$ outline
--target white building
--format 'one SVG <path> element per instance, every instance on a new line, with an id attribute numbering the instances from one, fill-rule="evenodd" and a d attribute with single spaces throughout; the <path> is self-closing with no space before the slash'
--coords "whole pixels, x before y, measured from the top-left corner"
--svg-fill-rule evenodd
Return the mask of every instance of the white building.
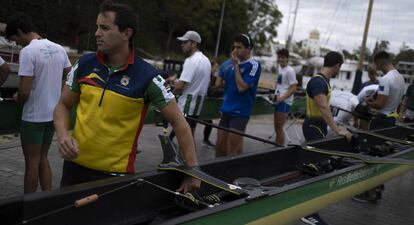
<path id="1" fill-rule="evenodd" d="M 320 38 L 320 34 L 318 30 L 316 29 L 315 29 L 311 31 L 309 35 L 309 39 L 304 40 L 303 43 L 303 48 L 309 55 L 307 56 L 320 56 L 320 42 L 319 44 Z"/>

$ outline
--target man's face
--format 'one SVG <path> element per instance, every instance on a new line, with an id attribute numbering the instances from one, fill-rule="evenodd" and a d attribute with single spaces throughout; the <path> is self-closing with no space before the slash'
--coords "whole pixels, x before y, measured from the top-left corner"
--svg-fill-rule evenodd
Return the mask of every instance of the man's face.
<path id="1" fill-rule="evenodd" d="M 340 64 L 335 65 L 334 69 L 335 68 L 334 76 L 332 77 L 335 77 L 339 74 L 341 66 L 342 66 L 342 63 Z"/>
<path id="2" fill-rule="evenodd" d="M 249 58 L 250 56 L 250 48 L 246 48 L 241 42 L 234 42 L 233 45 L 233 49 L 237 51 L 236 52 L 237 58 L 243 61 Z"/>
<path id="3" fill-rule="evenodd" d="M 13 41 L 18 45 L 24 46 L 23 47 L 28 45 L 28 44 L 23 34 L 17 35 L 18 34 L 10 36 L 9 40 L 12 41 Z"/>
<path id="4" fill-rule="evenodd" d="M 108 12 L 101 13 L 98 15 L 96 25 L 97 25 L 97 29 L 95 33 L 97 49 L 97 51 L 106 54 L 114 53 L 118 51 L 122 47 L 126 44 L 128 44 L 129 37 L 126 32 L 128 29 L 122 32 L 119 31 L 119 27 L 114 24 L 115 16 L 115 12 L 108 11 Z"/>
<path id="5" fill-rule="evenodd" d="M 181 44 L 181 48 L 183 52 L 186 56 L 188 56 L 192 54 L 193 48 L 195 44 L 195 43 L 189 40 L 187 41 L 182 41 Z"/>
<path id="6" fill-rule="evenodd" d="M 277 62 L 282 68 L 287 66 L 288 64 L 288 57 L 282 55 L 278 55 Z"/>

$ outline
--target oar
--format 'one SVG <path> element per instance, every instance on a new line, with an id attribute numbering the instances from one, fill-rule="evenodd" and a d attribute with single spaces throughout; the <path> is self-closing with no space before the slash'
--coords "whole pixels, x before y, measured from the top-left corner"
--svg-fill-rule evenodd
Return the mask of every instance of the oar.
<path id="1" fill-rule="evenodd" d="M 397 158 L 381 157 L 371 157 L 356 153 L 337 151 L 321 149 L 314 147 L 306 145 L 298 145 L 290 144 L 289 146 L 297 147 L 303 150 L 308 151 L 314 152 L 327 155 L 345 157 L 357 159 L 361 160 L 366 163 L 389 164 L 391 164 L 414 165 L 414 160 L 409 160 Z M 195 118 L 185 117 L 191 120 L 220 129 L 238 134 L 252 139 L 260 141 L 280 147 L 280 145 L 274 142 L 264 139 L 238 131 L 232 130 L 218 125 L 212 124 Z M 377 137 L 395 141 L 396 140 L 402 142 L 404 140 L 390 138 L 388 137 L 371 132 L 366 132 L 366 133 Z M 406 144 L 408 143 L 403 142 Z"/>
<path id="2" fill-rule="evenodd" d="M 361 119 L 367 120 L 371 120 L 372 118 L 369 117 L 361 114 L 357 112 L 353 112 L 342 108 L 341 107 L 331 106 L 331 107 L 344 112 L 349 113 Z M 404 129 L 414 130 L 414 128 L 400 123 L 396 123 L 395 126 L 397 127 L 406 128 Z M 383 124 L 385 124 L 386 123 L 380 120 L 376 120 L 379 122 Z"/>
<path id="3" fill-rule="evenodd" d="M 401 144 L 406 145 L 414 146 L 414 142 L 406 140 L 404 140 L 396 138 L 389 137 L 384 135 L 373 132 L 360 129 L 341 123 L 338 123 L 341 125 L 347 128 L 351 133 L 358 134 L 363 134 L 379 138 L 385 140 Z"/>
<path id="4" fill-rule="evenodd" d="M 209 126 L 226 131 L 228 132 L 237 134 L 248 138 L 263 142 L 269 144 L 279 147 L 285 147 L 276 143 L 259 137 L 248 134 L 245 133 L 240 131 L 227 128 L 211 123 L 206 122 L 202 120 L 190 117 L 189 117 L 185 115 L 186 119 L 188 119 L 201 124 Z"/>

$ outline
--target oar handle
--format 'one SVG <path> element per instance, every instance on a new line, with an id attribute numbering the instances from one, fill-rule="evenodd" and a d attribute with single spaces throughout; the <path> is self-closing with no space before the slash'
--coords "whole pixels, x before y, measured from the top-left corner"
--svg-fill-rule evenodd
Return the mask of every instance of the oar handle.
<path id="1" fill-rule="evenodd" d="M 94 194 L 89 196 L 88 196 L 81 199 L 75 201 L 74 205 L 77 209 L 78 208 L 91 203 L 97 201 L 99 198 L 98 194 Z"/>

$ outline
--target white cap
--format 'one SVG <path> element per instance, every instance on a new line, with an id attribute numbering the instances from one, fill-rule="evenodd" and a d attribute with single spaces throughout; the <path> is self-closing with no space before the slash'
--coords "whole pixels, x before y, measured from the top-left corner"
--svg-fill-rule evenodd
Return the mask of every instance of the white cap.
<path id="1" fill-rule="evenodd" d="M 188 40 L 194 41 L 198 43 L 201 43 L 201 38 L 199 34 L 197 32 L 193 31 L 188 31 L 182 36 L 177 38 L 178 40 L 183 41 L 190 41 Z"/>

